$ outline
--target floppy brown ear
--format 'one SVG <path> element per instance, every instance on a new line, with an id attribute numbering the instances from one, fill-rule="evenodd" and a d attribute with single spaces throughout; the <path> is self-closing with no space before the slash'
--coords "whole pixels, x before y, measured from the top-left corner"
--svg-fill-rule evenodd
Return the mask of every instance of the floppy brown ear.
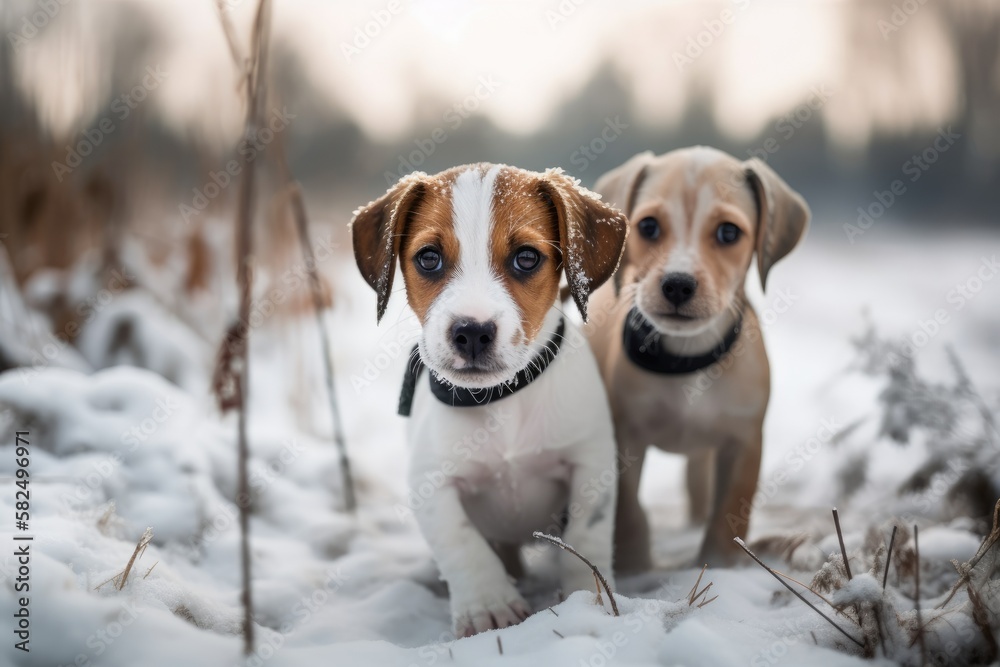
<path id="1" fill-rule="evenodd" d="M 603 200 L 621 210 L 626 216 L 630 216 L 635 206 L 637 193 L 644 179 L 647 170 L 654 157 L 652 151 L 645 151 L 634 156 L 624 163 L 601 176 L 595 184 L 594 190 L 602 195 Z"/>
<path id="2" fill-rule="evenodd" d="M 401 236 L 407 216 L 424 191 L 426 174 L 417 172 L 402 179 L 381 197 L 356 210 L 350 225 L 356 262 L 363 277 L 377 293 L 377 320 L 380 321 L 385 312 L 392 288 Z"/>
<path id="3" fill-rule="evenodd" d="M 638 192 L 645 178 L 648 169 L 655 156 L 650 150 L 635 155 L 624 163 L 601 176 L 595 184 L 595 189 L 606 202 L 617 207 L 630 219 L 636 204 Z M 620 291 L 622 279 L 621 272 L 616 271 L 614 275 L 614 284 L 616 296 Z"/>
<path id="4" fill-rule="evenodd" d="M 801 239 L 807 226 L 811 213 L 806 201 L 795 191 L 767 164 L 755 157 L 743 163 L 747 178 L 757 197 L 759 216 L 756 244 L 757 262 L 762 289 L 766 286 L 766 278 L 771 267 L 793 249 Z"/>
<path id="5" fill-rule="evenodd" d="M 542 194 L 550 201 L 558 221 L 562 262 L 572 296 L 584 320 L 587 321 L 587 304 L 590 294 L 611 277 L 620 262 L 628 232 L 628 219 L 622 212 L 600 200 L 600 196 L 580 186 L 578 181 L 563 174 L 561 169 L 550 169 L 545 172 L 540 183 Z"/>

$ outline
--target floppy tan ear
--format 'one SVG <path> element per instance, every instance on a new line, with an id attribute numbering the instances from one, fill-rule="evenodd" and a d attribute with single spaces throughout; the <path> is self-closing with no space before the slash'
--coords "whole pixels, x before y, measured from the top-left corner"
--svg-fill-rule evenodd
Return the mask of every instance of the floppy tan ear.
<path id="1" fill-rule="evenodd" d="M 766 279 L 771 266 L 790 252 L 802 238 L 811 215 L 809 207 L 803 198 L 795 191 L 767 164 L 755 157 L 743 163 L 747 179 L 754 190 L 758 201 L 759 219 L 756 243 L 757 263 L 762 288 L 766 287 Z"/>
<path id="2" fill-rule="evenodd" d="M 635 206 L 637 193 L 644 179 L 647 170 L 655 155 L 649 150 L 635 155 L 624 163 L 601 176 L 597 181 L 594 188 L 607 203 L 620 209 L 626 216 L 630 216 Z"/>
<path id="3" fill-rule="evenodd" d="M 655 156 L 650 150 L 635 155 L 624 163 L 601 176 L 595 184 L 595 191 L 602 195 L 604 201 L 617 207 L 630 219 L 636 204 L 638 192 L 645 178 L 648 169 Z M 614 286 L 616 295 L 621 291 L 622 273 L 616 271 L 614 275 Z"/>
<path id="4" fill-rule="evenodd" d="M 622 212 L 600 200 L 600 196 L 580 186 L 578 181 L 563 174 L 561 169 L 548 169 L 539 183 L 543 194 L 550 201 L 558 220 L 562 263 L 573 298 L 584 320 L 587 321 L 587 304 L 590 294 L 611 277 L 620 262 L 628 232 L 628 219 Z"/>
<path id="5" fill-rule="evenodd" d="M 385 312 L 392 288 L 401 236 L 407 216 L 424 191 L 426 174 L 417 172 L 402 179 L 381 197 L 356 210 L 350 225 L 356 262 L 362 275 L 377 294 L 377 320 L 380 321 Z"/>

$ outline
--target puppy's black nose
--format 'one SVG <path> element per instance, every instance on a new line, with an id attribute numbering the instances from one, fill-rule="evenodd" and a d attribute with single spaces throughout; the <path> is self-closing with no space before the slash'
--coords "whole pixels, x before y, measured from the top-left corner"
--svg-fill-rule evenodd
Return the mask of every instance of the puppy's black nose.
<path id="1" fill-rule="evenodd" d="M 473 361 L 480 356 L 490 348 L 496 336 L 497 325 L 492 322 L 480 322 L 467 320 L 458 322 L 452 327 L 452 343 L 459 354 L 468 361 Z"/>
<path id="2" fill-rule="evenodd" d="M 666 274 L 661 283 L 661 287 L 664 297 L 671 303 L 678 307 L 690 300 L 694 295 L 697 288 L 697 281 L 692 275 L 678 272 Z"/>

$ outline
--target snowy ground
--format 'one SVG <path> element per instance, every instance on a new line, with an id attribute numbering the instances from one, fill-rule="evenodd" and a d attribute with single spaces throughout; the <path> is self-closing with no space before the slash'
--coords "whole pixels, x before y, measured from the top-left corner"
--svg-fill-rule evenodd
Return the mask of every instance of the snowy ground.
<path id="1" fill-rule="evenodd" d="M 311 317 L 292 325 L 267 323 L 254 334 L 251 402 L 254 589 L 259 650 L 249 664 L 506 665 L 834 665 L 861 664 L 843 637 L 756 566 L 705 573 L 719 599 L 699 610 L 683 601 L 699 572 L 691 566 L 701 534 L 686 524 L 679 461 L 656 453 L 645 470 L 642 496 L 655 526 L 657 573 L 620 582 L 619 619 L 594 604 L 594 593 L 579 592 L 559 604 L 555 596 L 553 553 L 535 549 L 524 591 L 539 612 L 515 628 L 456 641 L 450 636 L 447 600 L 427 548 L 406 511 L 404 419 L 395 416 L 395 400 L 414 325 L 398 294 L 381 328 L 375 328 L 375 301 L 346 254 L 324 265 L 338 287 L 337 306 L 329 319 L 348 443 L 356 468 L 361 509 L 356 520 L 338 511 L 339 483 Z M 238 534 L 236 530 L 234 420 L 219 417 L 205 390 L 207 376 L 181 379 L 184 390 L 146 370 L 118 366 L 87 375 L 52 364 L 26 376 L 15 370 L 0 377 L 0 434 L 0 476 L 13 489 L 14 430 L 31 431 L 31 653 L 16 651 L 5 625 L 0 665 L 241 665 Z M 828 510 L 840 500 L 832 471 L 842 449 L 870 446 L 877 428 L 875 400 L 881 383 L 847 370 L 855 356 L 848 339 L 863 332 L 863 308 L 883 333 L 913 338 L 940 308 L 948 317 L 919 353 L 919 365 L 935 378 L 949 375 L 942 345 L 954 345 L 980 389 L 995 392 L 999 367 L 995 336 L 1000 327 L 1000 276 L 983 282 L 976 296 L 959 307 L 952 289 L 972 278 L 1000 247 L 1000 234 L 918 236 L 881 223 L 851 244 L 840 231 L 813 234 L 796 253 L 773 271 L 768 295 L 750 289 L 763 319 L 774 380 L 766 431 L 764 471 L 750 538 L 802 532 L 812 540 L 795 554 L 795 573 L 807 581 L 837 548 Z M 897 500 L 892 489 L 925 458 L 922 443 L 905 448 L 883 442 L 875 446 L 872 478 L 841 511 L 849 550 L 860 549 L 866 530 L 901 512 L 933 522 L 938 499 Z M 941 596 L 956 577 L 947 559 L 968 560 L 981 541 L 960 522 L 922 529 L 928 597 Z M 13 618 L 16 564 L 5 541 L 0 559 L 0 617 Z M 147 526 L 154 534 L 121 591 L 109 580 L 122 571 Z M 212 357 L 212 349 L 193 338 L 176 343 L 181 366 Z M 842 428 L 861 418 L 866 420 L 837 447 L 824 438 L 828 424 Z M 13 492 L 2 493 L 3 536 L 11 531 Z M 105 317 L 133 297 L 118 294 Z M 950 631 L 962 639 L 968 628 L 957 621 Z"/>

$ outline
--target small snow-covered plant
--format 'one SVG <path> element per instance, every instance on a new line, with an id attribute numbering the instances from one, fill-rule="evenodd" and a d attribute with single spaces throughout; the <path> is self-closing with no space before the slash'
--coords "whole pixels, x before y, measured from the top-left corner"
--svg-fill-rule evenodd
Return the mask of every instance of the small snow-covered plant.
<path id="1" fill-rule="evenodd" d="M 870 323 L 867 332 L 852 341 L 857 351 L 856 370 L 873 377 L 884 378 L 885 386 L 878 398 L 879 437 L 904 446 L 918 439 L 925 442 L 929 456 L 898 488 L 899 495 L 923 493 L 932 488 L 946 489 L 942 495 L 948 502 L 941 508 L 948 519 L 962 516 L 980 520 L 985 528 L 993 506 L 1000 493 L 1000 432 L 997 427 L 1000 410 L 996 397 L 989 399 L 978 391 L 957 354 L 949 347 L 947 353 L 955 378 L 949 382 L 931 382 L 919 373 L 915 361 L 915 349 L 907 341 L 895 341 L 882 338 Z M 869 449 L 847 456 L 838 474 L 844 495 L 850 495 L 864 483 Z"/>
<path id="2" fill-rule="evenodd" d="M 952 664 L 971 665 L 994 664 L 1000 654 L 1000 579 L 1000 501 L 993 512 L 993 529 L 967 563 L 952 562 L 956 572 L 949 577 L 948 585 L 942 585 L 941 577 L 921 583 L 921 573 L 927 570 L 921 562 L 917 531 L 900 526 L 886 544 L 884 531 L 874 526 L 869 528 L 860 552 L 852 552 L 853 577 L 845 566 L 842 554 L 834 554 L 818 571 L 807 588 L 837 610 L 836 623 L 843 625 L 867 658 L 887 658 L 900 665 Z M 865 570 L 858 572 L 859 561 Z"/>

